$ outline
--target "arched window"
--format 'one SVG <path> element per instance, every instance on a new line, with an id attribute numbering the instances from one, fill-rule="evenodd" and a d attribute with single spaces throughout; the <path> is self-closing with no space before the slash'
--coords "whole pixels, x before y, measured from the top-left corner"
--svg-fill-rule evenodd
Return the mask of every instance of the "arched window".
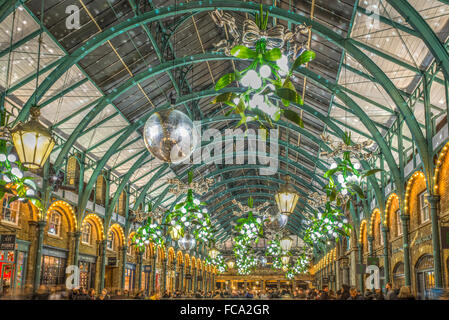
<path id="1" fill-rule="evenodd" d="M 111 230 L 108 235 L 107 244 L 107 249 L 112 250 L 110 251 L 115 251 L 115 233 Z"/>
<path id="2" fill-rule="evenodd" d="M 4 221 L 9 222 L 14 224 L 18 224 L 19 213 L 20 211 L 20 201 L 14 201 L 10 203 L 9 204 L 9 200 L 14 196 L 9 194 L 5 194 L 3 198 L 2 205 L 2 221 Z"/>
<path id="3" fill-rule="evenodd" d="M 82 234 L 82 243 L 87 244 L 91 244 L 91 243 L 92 225 L 88 222 L 87 222 L 83 225 Z"/>
<path id="4" fill-rule="evenodd" d="M 127 255 L 132 255 L 133 244 L 131 239 L 128 240 L 127 249 Z"/>
<path id="5" fill-rule="evenodd" d="M 424 190 L 424 192 L 421 192 L 418 197 L 419 199 L 419 216 L 420 224 L 424 223 L 430 220 L 430 212 L 428 202 L 426 199 L 427 194 Z"/>
<path id="6" fill-rule="evenodd" d="M 403 231 L 402 230 L 402 223 L 400 215 L 400 210 L 397 210 L 395 214 L 396 218 L 396 236 L 401 236 Z"/>
<path id="7" fill-rule="evenodd" d="M 380 246 L 383 246 L 384 244 L 385 238 L 384 240 L 384 235 L 382 231 L 382 223 L 383 222 L 379 221 L 379 229 L 378 227 L 379 232 Z"/>
<path id="8" fill-rule="evenodd" d="M 48 234 L 50 234 L 56 236 L 60 236 L 61 232 L 62 215 L 58 212 L 56 211 L 52 211 L 50 215 L 49 226 L 48 230 Z"/>
<path id="9" fill-rule="evenodd" d="M 80 167 L 78 162 L 75 156 L 71 156 L 68 160 L 67 162 L 66 177 L 66 183 L 71 186 L 78 186 L 79 181 Z"/>

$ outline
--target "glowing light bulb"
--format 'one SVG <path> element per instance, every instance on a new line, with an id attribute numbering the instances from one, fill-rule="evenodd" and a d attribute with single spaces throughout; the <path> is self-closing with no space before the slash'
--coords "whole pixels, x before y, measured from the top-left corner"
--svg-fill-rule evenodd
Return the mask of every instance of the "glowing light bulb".
<path id="1" fill-rule="evenodd" d="M 330 169 L 334 169 L 337 168 L 337 164 L 335 162 L 331 164 Z"/>
<path id="2" fill-rule="evenodd" d="M 15 155 L 13 154 L 9 154 L 8 157 L 7 157 L 10 162 L 15 162 L 17 159 Z"/>
<path id="3" fill-rule="evenodd" d="M 358 170 L 360 169 L 360 164 L 359 163 L 355 163 L 354 166 L 355 169 Z"/>
<path id="4" fill-rule="evenodd" d="M 18 178 L 22 178 L 23 176 L 23 174 L 18 168 L 14 167 L 16 168 L 12 168 L 11 173 L 18 177 Z"/>
<path id="5" fill-rule="evenodd" d="M 26 191 L 26 195 L 29 196 L 34 196 L 35 195 L 35 191 L 33 189 L 29 189 Z"/>
<path id="6" fill-rule="evenodd" d="M 266 78 L 268 78 L 271 74 L 271 68 L 267 65 L 263 65 L 260 69 L 259 71 L 261 76 L 261 77 Z"/>
<path id="7" fill-rule="evenodd" d="M 6 161 L 7 158 L 5 154 L 0 154 L 0 162 L 2 162 Z"/>

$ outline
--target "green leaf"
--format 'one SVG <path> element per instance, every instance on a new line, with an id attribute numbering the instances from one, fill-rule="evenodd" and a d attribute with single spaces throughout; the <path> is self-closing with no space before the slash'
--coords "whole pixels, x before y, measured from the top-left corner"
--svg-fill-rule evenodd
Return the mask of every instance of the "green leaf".
<path id="1" fill-rule="evenodd" d="M 279 88 L 277 89 L 276 90 L 276 94 L 277 94 L 279 98 L 284 99 L 288 101 L 292 102 L 296 104 L 301 105 L 303 104 L 303 100 L 301 96 L 295 91 L 289 88 Z"/>
<path id="2" fill-rule="evenodd" d="M 257 53 L 254 51 L 250 49 L 245 46 L 241 45 L 237 45 L 233 49 L 232 48 L 230 53 L 234 56 L 241 59 L 253 59 L 257 57 Z"/>
<path id="3" fill-rule="evenodd" d="M 291 68 L 290 74 L 291 73 L 300 66 L 305 64 L 315 59 L 316 57 L 316 56 L 315 52 L 308 50 L 306 50 L 296 59 Z"/>
<path id="4" fill-rule="evenodd" d="M 215 89 L 216 91 L 220 90 L 226 87 L 232 83 L 234 80 L 235 82 L 235 73 L 229 73 L 224 75 L 216 82 Z"/>
<path id="5" fill-rule="evenodd" d="M 281 50 L 278 48 L 274 48 L 266 52 L 263 56 L 265 60 L 270 61 L 276 61 L 280 59 L 282 55 Z"/>
<path id="6" fill-rule="evenodd" d="M 378 169 L 373 169 L 366 171 L 362 173 L 362 177 L 367 177 L 372 175 L 378 172 L 384 171 L 381 169 L 376 168 Z"/>
<path id="7" fill-rule="evenodd" d="M 223 102 L 227 102 L 232 101 L 235 95 L 234 93 L 223 93 L 219 95 L 210 103 L 214 104 Z"/>
<path id="8" fill-rule="evenodd" d="M 365 199 L 365 196 L 363 190 L 358 185 L 353 183 L 349 183 L 348 185 L 347 183 L 347 186 L 357 193 L 361 199 Z"/>
<path id="9" fill-rule="evenodd" d="M 304 128 L 304 126 L 303 122 L 302 117 L 295 112 L 287 109 L 287 110 L 282 111 L 284 112 L 284 116 L 289 120 L 295 123 L 302 128 Z"/>

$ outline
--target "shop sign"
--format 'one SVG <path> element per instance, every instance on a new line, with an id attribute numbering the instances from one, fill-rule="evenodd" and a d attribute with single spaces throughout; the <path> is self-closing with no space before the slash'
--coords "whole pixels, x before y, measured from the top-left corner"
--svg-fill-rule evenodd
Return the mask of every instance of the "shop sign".
<path id="1" fill-rule="evenodd" d="M 329 282 L 329 278 L 328 277 L 324 277 L 322 280 L 323 284 L 328 284 Z"/>
<path id="2" fill-rule="evenodd" d="M 150 265 L 144 265 L 143 269 L 144 271 L 145 272 L 149 272 L 147 273 L 151 272 L 152 268 L 152 266 Z"/>
<path id="3" fill-rule="evenodd" d="M 16 239 L 16 235 L 14 234 L 4 234 L 0 235 L 0 250 L 14 250 L 15 248 Z"/>
<path id="4" fill-rule="evenodd" d="M 415 245 L 415 246 L 428 241 L 432 239 L 432 234 L 430 234 L 430 235 L 423 237 L 417 240 L 414 245 Z"/>
<path id="5" fill-rule="evenodd" d="M 441 244 L 443 249 L 449 249 L 449 226 L 442 226 L 441 229 Z"/>
<path id="6" fill-rule="evenodd" d="M 117 258 L 115 257 L 108 257 L 107 260 L 107 265 L 110 266 L 116 266 L 117 264 Z"/>
<path id="7" fill-rule="evenodd" d="M 189 280 L 192 279 L 192 275 L 190 274 L 186 274 L 185 277 L 185 279 Z"/>

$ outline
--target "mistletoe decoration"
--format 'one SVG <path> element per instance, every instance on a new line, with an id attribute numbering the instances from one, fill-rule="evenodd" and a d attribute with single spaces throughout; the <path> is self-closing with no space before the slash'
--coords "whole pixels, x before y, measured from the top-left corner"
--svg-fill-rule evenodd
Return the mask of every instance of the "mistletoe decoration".
<path id="1" fill-rule="evenodd" d="M 166 219 L 166 223 L 172 228 L 177 228 L 182 236 L 183 236 L 186 230 L 190 230 L 193 234 L 196 240 L 202 242 L 206 243 L 213 240 L 213 234 L 215 230 L 212 226 L 210 216 L 207 209 L 202 207 L 206 206 L 206 203 L 199 200 L 194 197 L 192 189 L 188 189 L 185 201 L 176 204 L 173 211 L 169 213 Z M 191 184 L 193 179 L 193 172 L 188 173 L 189 184 Z"/>
<path id="2" fill-rule="evenodd" d="M 36 194 L 37 187 L 33 180 L 35 178 L 24 176 L 24 172 L 28 170 L 17 158 L 15 154 L 11 153 L 7 154 L 7 146 L 5 141 L 0 141 L 0 168 L 1 172 L 0 187 L 0 199 L 2 199 L 5 194 L 12 194 L 13 196 L 9 198 L 8 202 L 20 201 L 25 203 L 30 202 L 42 212 L 44 208 L 40 198 Z"/>
<path id="3" fill-rule="evenodd" d="M 242 38 L 257 38 L 257 41 L 244 41 L 245 45 L 236 45 L 230 51 L 231 55 L 241 59 L 250 60 L 250 65 L 243 70 L 226 74 L 219 79 L 214 87 L 216 91 L 223 89 L 235 82 L 239 82 L 244 89 L 242 93 L 221 93 L 211 103 L 223 103 L 231 107 L 227 115 L 233 112 L 240 115 L 241 119 L 237 127 L 243 124 L 247 126 L 247 122 L 258 121 L 262 128 L 265 128 L 264 120 L 273 128 L 273 121 L 277 122 L 283 114 L 289 120 L 303 127 L 302 117 L 288 107 L 292 104 L 303 105 L 303 98 L 297 91 L 291 79 L 294 70 L 315 59 L 316 55 L 313 51 L 301 51 L 289 68 L 288 56 L 282 54 L 281 49 L 270 42 L 271 38 L 263 35 L 267 32 L 268 20 L 268 11 L 264 14 L 261 4 L 259 14 L 256 14 L 252 29 L 256 27 L 258 36 L 251 36 L 250 30 Z M 279 99 L 271 99 L 276 97 Z"/>
<path id="4" fill-rule="evenodd" d="M 351 136 L 348 131 L 343 137 L 343 141 L 346 146 L 342 159 L 331 165 L 329 170 L 324 174 L 324 178 L 328 179 L 328 183 L 324 187 L 326 201 L 323 212 L 316 212 L 311 219 L 311 225 L 306 229 L 304 241 L 311 245 L 318 242 L 324 243 L 329 239 L 335 238 L 337 241 L 339 236 L 349 236 L 352 227 L 345 216 L 344 211 L 357 196 L 361 199 L 365 199 L 365 195 L 361 185 L 362 180 L 382 170 L 374 169 L 362 171 L 359 163 L 353 164 L 351 160 Z M 337 177 L 336 181 L 333 177 Z"/>
<path id="5" fill-rule="evenodd" d="M 259 240 L 263 235 L 263 220 L 260 218 L 253 215 L 252 211 L 249 211 L 247 217 L 238 219 L 235 228 L 237 234 L 234 238 L 234 247 L 233 249 L 236 260 L 236 264 L 239 274 L 246 275 L 251 273 L 251 272 L 257 265 L 258 260 L 252 248 Z M 253 199 L 249 197 L 248 203 L 249 207 L 253 208 Z"/>
<path id="6" fill-rule="evenodd" d="M 143 252 L 146 246 L 151 242 L 159 246 L 163 246 L 165 241 L 163 235 L 163 231 L 161 225 L 151 222 L 146 224 L 138 229 L 133 237 L 132 242 L 137 246 L 139 250 Z"/>
<path id="7" fill-rule="evenodd" d="M 219 253 L 216 258 L 212 259 L 211 257 L 207 256 L 205 259 L 205 264 L 208 265 L 212 265 L 216 267 L 219 273 L 223 273 L 227 270 L 227 266 L 224 259 L 223 255 L 220 253 Z"/>

